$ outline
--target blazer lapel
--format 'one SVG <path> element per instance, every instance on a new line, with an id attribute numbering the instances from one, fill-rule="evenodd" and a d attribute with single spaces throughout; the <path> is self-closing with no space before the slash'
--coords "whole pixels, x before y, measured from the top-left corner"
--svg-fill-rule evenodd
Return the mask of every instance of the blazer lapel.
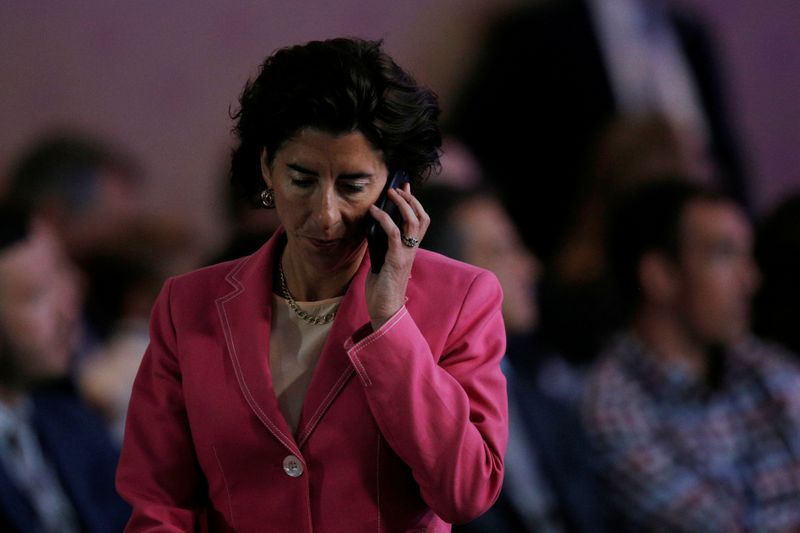
<path id="1" fill-rule="evenodd" d="M 297 431 L 297 443 L 301 449 L 324 414 L 338 394 L 355 372 L 344 348 L 345 341 L 359 329 L 369 323 L 369 317 L 366 306 L 364 286 L 370 263 L 367 253 L 364 258 L 349 287 L 341 303 L 332 327 L 324 345 L 305 398 Z"/>
<path id="2" fill-rule="evenodd" d="M 259 251 L 236 265 L 226 277 L 233 289 L 216 301 L 228 351 L 241 390 L 254 413 L 274 436 L 295 455 L 301 456 L 300 450 L 338 394 L 355 372 L 344 348 L 345 341 L 358 330 L 369 323 L 369 316 L 366 308 L 364 286 L 371 262 L 366 254 L 343 299 L 324 345 L 305 398 L 295 440 L 280 410 L 272 384 L 268 353 L 272 312 L 270 297 L 272 290 L 273 268 L 280 241 L 285 237 L 282 227 Z"/>
<path id="3" fill-rule="evenodd" d="M 284 237 L 284 231 L 280 227 L 264 246 L 255 253 L 237 264 L 226 277 L 233 290 L 216 300 L 217 307 L 228 351 L 238 383 L 247 402 L 254 413 L 279 442 L 295 455 L 300 456 L 300 451 L 284 418 L 281 414 L 273 388 L 268 355 L 272 312 L 270 298 L 272 291 L 272 275 L 279 244 Z"/>

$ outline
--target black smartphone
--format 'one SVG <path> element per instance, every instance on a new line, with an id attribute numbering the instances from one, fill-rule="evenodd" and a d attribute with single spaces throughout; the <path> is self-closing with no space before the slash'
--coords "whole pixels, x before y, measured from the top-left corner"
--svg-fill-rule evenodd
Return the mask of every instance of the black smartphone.
<path id="1" fill-rule="evenodd" d="M 368 218 L 370 220 L 367 231 L 367 238 L 371 264 L 371 269 L 373 273 L 379 273 L 385 261 L 385 255 L 388 249 L 388 239 L 379 222 L 371 217 Z M 385 186 L 375 205 L 382 210 L 389 214 L 394 222 L 400 227 L 402 220 L 401 213 L 394 202 L 388 198 L 387 191 L 391 188 L 400 188 L 410 180 L 408 174 L 402 171 L 398 171 L 392 173 L 389 177 Z"/>

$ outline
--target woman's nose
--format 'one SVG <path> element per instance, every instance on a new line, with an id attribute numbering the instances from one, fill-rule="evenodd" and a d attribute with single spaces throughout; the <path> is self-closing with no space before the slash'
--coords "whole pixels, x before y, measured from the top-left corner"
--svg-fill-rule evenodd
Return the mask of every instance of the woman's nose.
<path id="1" fill-rule="evenodd" d="M 316 207 L 316 217 L 319 227 L 326 230 L 336 225 L 340 218 L 338 203 L 335 192 L 332 187 L 323 187 L 320 191 L 319 201 Z"/>

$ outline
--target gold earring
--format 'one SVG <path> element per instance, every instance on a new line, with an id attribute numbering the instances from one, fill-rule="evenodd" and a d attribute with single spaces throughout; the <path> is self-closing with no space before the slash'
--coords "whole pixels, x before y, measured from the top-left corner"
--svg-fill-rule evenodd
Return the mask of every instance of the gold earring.
<path id="1" fill-rule="evenodd" d="M 264 208 L 270 209 L 275 207 L 275 201 L 273 191 L 270 187 L 261 192 L 260 196 L 261 202 Z"/>

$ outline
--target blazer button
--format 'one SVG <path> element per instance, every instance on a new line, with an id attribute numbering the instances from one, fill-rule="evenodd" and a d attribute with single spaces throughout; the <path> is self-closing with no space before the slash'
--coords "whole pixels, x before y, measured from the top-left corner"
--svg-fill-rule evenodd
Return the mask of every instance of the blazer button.
<path id="1" fill-rule="evenodd" d="M 302 474 L 304 470 L 302 462 L 294 455 L 289 455 L 284 458 L 283 462 L 283 466 L 285 473 L 289 476 L 294 478 L 298 477 Z"/>

